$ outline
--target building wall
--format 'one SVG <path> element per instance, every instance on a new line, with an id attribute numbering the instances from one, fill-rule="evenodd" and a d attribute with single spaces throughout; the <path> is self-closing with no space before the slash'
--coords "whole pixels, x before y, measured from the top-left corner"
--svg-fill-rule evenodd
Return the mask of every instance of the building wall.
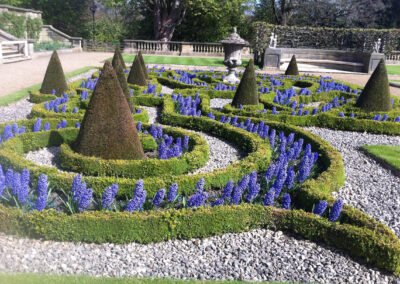
<path id="1" fill-rule="evenodd" d="M 29 9 L 25 9 L 11 6 L 5 5 L 0 5 L 0 13 L 8 12 L 20 16 L 24 16 L 29 17 L 33 19 L 38 19 L 36 18 L 42 19 L 42 12 Z"/>

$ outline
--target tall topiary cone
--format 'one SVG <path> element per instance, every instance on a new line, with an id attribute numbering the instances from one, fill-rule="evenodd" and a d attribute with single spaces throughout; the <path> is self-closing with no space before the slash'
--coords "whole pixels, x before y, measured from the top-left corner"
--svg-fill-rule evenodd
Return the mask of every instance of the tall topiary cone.
<path id="1" fill-rule="evenodd" d="M 234 97 L 232 102 L 232 106 L 237 107 L 241 105 L 259 105 L 259 98 L 255 72 L 254 67 L 254 61 L 251 59 L 248 64 L 243 75 Z"/>
<path id="2" fill-rule="evenodd" d="M 141 86 L 147 86 L 147 82 L 146 77 L 144 73 L 143 68 L 140 62 L 140 60 L 138 56 L 136 56 L 133 62 L 128 78 L 128 83 Z"/>
<path id="3" fill-rule="evenodd" d="M 299 73 L 296 59 L 295 55 L 293 55 L 289 64 L 285 73 L 285 75 L 291 75 L 295 76 L 299 75 Z"/>
<path id="4" fill-rule="evenodd" d="M 371 76 L 364 89 L 357 101 L 356 106 L 368 112 L 377 111 L 389 111 L 391 108 L 390 93 L 389 82 L 386 68 L 384 60 L 382 59 L 375 70 Z"/>
<path id="5" fill-rule="evenodd" d="M 102 73 L 89 103 L 88 108 L 83 119 L 78 137 L 74 145 L 75 151 L 84 155 L 98 157 L 104 159 L 121 159 L 128 160 L 144 158 L 144 152 L 126 99 L 122 91 L 115 72 L 112 67 L 111 63 L 107 61 L 104 66 Z"/>
<path id="6" fill-rule="evenodd" d="M 119 59 L 117 58 L 115 61 L 115 67 L 113 64 L 113 67 L 115 71 L 122 90 L 127 100 L 131 111 L 133 112 L 133 106 L 130 102 L 130 93 L 126 78 L 124 70 L 121 63 Z"/>
<path id="7" fill-rule="evenodd" d="M 140 50 L 137 55 L 138 59 L 139 57 L 140 63 L 141 65 L 144 73 L 147 80 L 149 79 L 148 75 L 147 70 L 143 56 Z"/>
<path id="8" fill-rule="evenodd" d="M 116 62 L 114 62 L 118 59 L 121 63 L 122 67 L 125 71 L 126 67 L 126 65 L 123 58 L 121 53 L 120 50 L 119 46 L 117 46 L 115 50 L 114 55 L 112 61 L 112 66 L 115 67 Z"/>
<path id="9" fill-rule="evenodd" d="M 45 75 L 40 91 L 43 94 L 51 94 L 55 90 L 57 96 L 61 96 L 68 88 L 68 86 L 65 78 L 63 69 L 60 60 L 56 51 L 54 51 L 50 59 Z"/>

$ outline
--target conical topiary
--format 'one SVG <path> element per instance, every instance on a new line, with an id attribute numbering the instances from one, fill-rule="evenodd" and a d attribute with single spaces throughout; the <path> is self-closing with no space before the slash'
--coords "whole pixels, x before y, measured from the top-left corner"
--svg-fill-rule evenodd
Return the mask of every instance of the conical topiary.
<path id="1" fill-rule="evenodd" d="M 115 66 L 113 66 L 117 76 L 119 82 L 123 92 L 127 100 L 131 111 L 133 112 L 133 107 L 131 103 L 130 102 L 130 93 L 126 78 L 124 70 L 121 63 L 120 64 L 120 60 L 117 58 L 115 61 Z"/>
<path id="2" fill-rule="evenodd" d="M 126 65 L 123 58 L 122 54 L 121 54 L 119 46 L 117 46 L 115 50 L 114 55 L 112 61 L 112 65 L 115 69 L 115 64 L 117 59 L 119 59 L 124 70 L 126 69 Z"/>
<path id="3" fill-rule="evenodd" d="M 144 152 L 126 99 L 122 91 L 115 72 L 112 67 L 111 63 L 107 61 L 104 66 L 102 73 L 99 79 L 90 101 L 81 125 L 78 137 L 73 146 L 76 151 L 84 155 L 98 157 L 104 159 L 123 159 L 128 160 L 144 158 Z"/>
<path id="4" fill-rule="evenodd" d="M 259 105 L 259 98 L 255 72 L 254 67 L 254 62 L 251 58 L 244 72 L 241 80 L 234 97 L 232 102 L 232 106 L 237 107 L 241 105 Z"/>
<path id="5" fill-rule="evenodd" d="M 139 58 L 141 66 L 147 80 L 149 79 L 148 75 L 147 70 L 143 56 L 140 50 L 137 55 L 138 59 Z"/>
<path id="6" fill-rule="evenodd" d="M 384 59 L 382 59 L 371 76 L 360 96 L 356 102 L 356 106 L 368 112 L 377 111 L 389 111 L 391 108 L 390 92 L 389 83 L 386 66 L 385 65 Z"/>
<path id="7" fill-rule="evenodd" d="M 68 88 L 68 86 L 65 78 L 63 69 L 60 60 L 56 51 L 54 51 L 50 59 L 40 91 L 43 94 L 51 94 L 55 90 L 57 96 L 61 96 Z"/>
<path id="8" fill-rule="evenodd" d="M 285 75 L 289 75 L 298 76 L 299 74 L 297 63 L 295 55 L 293 55 L 289 64 L 286 70 Z"/>
<path id="9" fill-rule="evenodd" d="M 136 56 L 133 62 L 128 78 L 128 83 L 141 86 L 147 86 L 147 80 L 140 62 L 140 60 L 138 56 Z"/>

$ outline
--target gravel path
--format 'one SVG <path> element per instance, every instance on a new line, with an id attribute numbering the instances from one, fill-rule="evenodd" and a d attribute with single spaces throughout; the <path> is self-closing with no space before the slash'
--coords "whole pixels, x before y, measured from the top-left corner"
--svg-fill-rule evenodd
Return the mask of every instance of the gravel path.
<path id="1" fill-rule="evenodd" d="M 11 122 L 18 121 L 16 120 L 26 119 L 31 112 L 32 108 L 34 104 L 30 103 L 27 98 L 19 101 L 8 106 L 0 107 L 0 123 Z"/>
<path id="2" fill-rule="evenodd" d="M 16 239 L 15 237 L 0 235 L 0 272 L 24 272 L 60 274 L 86 274 L 98 276 L 116 276 L 121 277 L 134 276 L 162 277 L 188 279 L 230 279 L 280 281 L 289 281 L 331 283 L 394 283 L 394 278 L 374 269 L 370 269 L 351 260 L 337 251 L 331 250 L 311 242 L 285 235 L 281 232 L 275 232 L 267 230 L 255 230 L 250 232 L 238 234 L 231 234 L 199 240 L 179 241 L 178 240 L 146 245 L 141 245 L 133 243 L 125 245 L 105 244 L 100 245 L 90 244 L 43 241 L 24 239 Z"/>
<path id="3" fill-rule="evenodd" d="M 335 131 L 327 129 L 315 128 L 308 128 L 306 129 L 321 137 L 329 142 L 340 151 L 343 157 L 345 166 L 347 179 L 345 185 L 335 196 L 343 199 L 347 203 L 365 212 L 386 224 L 400 237 L 400 178 L 393 175 L 390 171 L 383 168 L 375 161 L 358 150 L 359 147 L 367 144 L 376 145 L 400 145 L 400 136 L 390 136 L 353 132 Z"/>
<path id="4" fill-rule="evenodd" d="M 56 160 L 57 156 L 60 152 L 60 147 L 47 147 L 49 148 L 45 148 L 35 151 L 28 152 L 25 156 L 26 159 L 40 165 L 47 166 L 51 166 L 53 167 L 57 165 Z"/>
<path id="5" fill-rule="evenodd" d="M 232 99 L 220 99 L 216 98 L 218 99 L 211 99 L 210 102 L 210 107 L 213 109 L 219 110 L 223 108 L 224 105 L 229 104 L 232 102 Z"/>

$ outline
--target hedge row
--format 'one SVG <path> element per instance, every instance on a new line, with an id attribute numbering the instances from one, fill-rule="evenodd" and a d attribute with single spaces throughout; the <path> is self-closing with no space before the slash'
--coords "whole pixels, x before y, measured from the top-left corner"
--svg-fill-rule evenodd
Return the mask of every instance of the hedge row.
<path id="1" fill-rule="evenodd" d="M 238 146 L 243 152 L 248 154 L 245 158 L 225 168 L 202 174 L 186 175 L 165 175 L 161 177 L 149 177 L 143 179 L 148 194 L 152 195 L 161 188 L 165 188 L 175 182 L 179 185 L 180 192 L 189 194 L 193 192 L 196 184 L 200 178 L 204 177 L 206 181 L 206 188 L 222 188 L 230 180 L 237 181 L 246 174 L 256 171 L 261 171 L 266 170 L 270 161 L 271 153 L 268 142 L 247 131 L 204 118 L 202 118 L 194 123 L 186 125 L 189 128 L 200 130 L 215 136 L 227 139 Z M 25 159 L 22 154 L 46 146 L 58 146 L 65 143 L 69 144 L 73 142 L 76 136 L 76 129 L 70 128 L 60 130 L 35 133 L 27 133 L 9 140 L 0 146 L 0 163 L 6 167 L 11 167 L 17 170 L 21 170 L 27 167 L 31 172 L 32 176 L 35 180 L 40 174 L 45 173 L 47 174 L 51 183 L 55 188 L 64 189 L 68 189 L 71 184 L 74 174 L 70 173 L 61 172 L 56 169 L 38 165 Z M 114 183 L 118 183 L 120 187 L 119 196 L 131 197 L 133 193 L 133 189 L 137 180 L 128 178 L 108 176 L 103 177 L 85 176 L 84 179 L 89 186 L 93 188 L 95 194 L 100 195 L 104 189 Z M 27 124 L 30 130 L 34 122 L 28 120 Z M 69 126 L 73 122 L 68 122 Z M 4 128 L 4 124 L 0 129 Z"/>
<path id="2" fill-rule="evenodd" d="M 125 243 L 136 242 L 145 244 L 173 239 L 182 239 L 203 238 L 228 233 L 238 233 L 258 228 L 281 230 L 296 234 L 313 241 L 320 242 L 340 249 L 357 259 L 362 258 L 367 263 L 394 273 L 400 275 L 400 242 L 378 234 L 366 228 L 361 228 L 346 224 L 332 223 L 324 218 L 298 210 L 285 210 L 257 205 L 241 205 L 239 206 L 223 206 L 211 208 L 188 209 L 144 212 L 131 214 L 118 212 L 89 212 L 81 214 L 67 215 L 50 210 L 44 212 L 27 214 L 15 209 L 0 207 L 0 231 L 10 234 L 14 234 L 49 240 L 82 242 L 109 243 Z"/>
<path id="3" fill-rule="evenodd" d="M 112 176 L 138 179 L 146 177 L 161 177 L 165 175 L 179 175 L 184 174 L 199 168 L 205 165 L 209 158 L 209 148 L 207 142 L 199 135 L 180 129 L 167 127 L 163 127 L 163 132 L 174 137 L 181 137 L 186 136 L 190 137 L 190 151 L 177 158 L 173 158 L 165 160 L 156 159 L 134 160 L 106 160 L 94 157 L 89 157 L 79 154 L 72 150 L 68 144 L 61 145 L 60 152 L 60 166 L 67 171 L 75 172 L 90 176 Z"/>

